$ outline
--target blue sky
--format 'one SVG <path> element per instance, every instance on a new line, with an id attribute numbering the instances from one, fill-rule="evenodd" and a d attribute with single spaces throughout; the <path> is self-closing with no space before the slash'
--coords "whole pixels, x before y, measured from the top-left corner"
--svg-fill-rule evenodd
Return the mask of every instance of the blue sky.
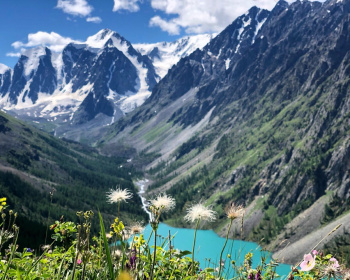
<path id="1" fill-rule="evenodd" d="M 228 25 L 238 16 L 242 14 L 254 5 L 270 9 L 274 6 L 276 0 L 140 0 L 0 0 L 0 24 L 1 28 L 0 43 L 0 62 L 13 68 L 18 59 L 19 54 L 26 48 L 41 45 L 46 45 L 58 50 L 71 39 L 82 41 L 104 28 L 108 28 L 117 32 L 133 43 L 149 43 L 163 41 L 173 41 L 188 34 L 194 34 L 218 32 Z"/>

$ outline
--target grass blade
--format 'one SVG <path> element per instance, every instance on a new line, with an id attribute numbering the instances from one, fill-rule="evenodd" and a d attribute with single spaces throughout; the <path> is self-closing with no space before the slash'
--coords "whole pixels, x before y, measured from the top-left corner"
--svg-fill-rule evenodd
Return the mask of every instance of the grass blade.
<path id="1" fill-rule="evenodd" d="M 115 279 L 114 275 L 113 268 L 110 251 L 109 249 L 108 242 L 106 236 L 105 229 L 102 217 L 100 212 L 99 211 L 99 216 L 101 231 L 102 236 L 106 253 L 106 254 L 108 265 L 109 270 L 111 279 Z"/>

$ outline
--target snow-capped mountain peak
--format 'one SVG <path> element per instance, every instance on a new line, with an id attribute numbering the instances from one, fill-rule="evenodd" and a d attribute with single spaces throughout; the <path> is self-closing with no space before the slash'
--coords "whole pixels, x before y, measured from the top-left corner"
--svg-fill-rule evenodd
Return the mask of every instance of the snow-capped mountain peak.
<path id="1" fill-rule="evenodd" d="M 104 47 L 104 46 L 111 37 L 120 38 L 122 38 L 119 34 L 109 29 L 104 29 L 93 35 L 88 37 L 86 41 L 83 43 L 92 48 L 100 49 Z"/>
<path id="2" fill-rule="evenodd" d="M 4 64 L 0 63 L 0 75 L 4 74 L 5 72 L 11 69 L 11 68 Z"/>
<path id="3" fill-rule="evenodd" d="M 133 44 L 134 48 L 144 55 L 149 56 L 152 60 L 157 72 L 160 77 L 164 77 L 167 73 L 170 68 L 174 65 L 182 58 L 189 55 L 197 49 L 201 49 L 208 44 L 210 40 L 214 38 L 217 34 L 199 34 L 201 35 L 187 36 L 173 42 L 164 42 L 149 44 Z"/>
<path id="4" fill-rule="evenodd" d="M 22 56 L 26 57 L 24 65 L 24 74 L 28 80 L 33 71 L 34 71 L 38 68 L 40 59 L 41 57 L 46 55 L 47 53 L 47 49 L 44 47 L 40 46 L 35 48 L 29 49 L 27 49 L 22 52 Z"/>

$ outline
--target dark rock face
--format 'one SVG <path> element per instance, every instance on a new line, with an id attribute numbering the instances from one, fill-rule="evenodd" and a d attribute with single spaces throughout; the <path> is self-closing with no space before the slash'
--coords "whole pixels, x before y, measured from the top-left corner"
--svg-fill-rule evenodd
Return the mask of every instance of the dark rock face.
<path id="1" fill-rule="evenodd" d="M 27 57 L 22 55 L 17 63 L 14 68 L 13 73 L 9 96 L 11 102 L 15 104 L 17 104 L 18 97 L 25 86 L 27 81 L 23 74 L 24 70 L 24 64 L 28 59 Z"/>
<path id="2" fill-rule="evenodd" d="M 46 55 L 41 57 L 40 58 L 38 68 L 31 78 L 32 80 L 29 88 L 29 92 L 22 97 L 25 98 L 27 94 L 34 104 L 38 98 L 38 93 L 41 92 L 52 94 L 55 90 L 57 86 L 56 70 L 54 68 L 51 61 L 51 51 L 47 48 L 45 49 Z"/>
<path id="3" fill-rule="evenodd" d="M 2 74 L 0 74 L 0 97 L 3 97 L 8 92 L 11 85 L 11 72 L 13 72 L 9 69 Z"/>

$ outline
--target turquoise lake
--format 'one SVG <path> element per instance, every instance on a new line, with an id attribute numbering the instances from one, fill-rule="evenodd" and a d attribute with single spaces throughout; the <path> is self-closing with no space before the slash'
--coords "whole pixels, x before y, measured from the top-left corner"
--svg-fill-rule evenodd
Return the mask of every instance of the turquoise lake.
<path id="1" fill-rule="evenodd" d="M 218 267 L 220 254 L 225 242 L 225 238 L 220 237 L 213 230 L 198 230 L 197 234 L 195 252 L 195 260 L 199 261 L 202 268 L 210 266 L 212 269 Z M 253 269 L 257 266 L 261 260 L 261 248 L 256 243 L 237 240 L 229 240 L 227 244 L 222 258 L 225 259 L 225 278 L 232 277 L 233 269 L 232 271 L 231 260 L 236 261 L 236 264 L 242 263 L 245 255 L 249 252 L 253 252 Z M 169 229 L 171 235 L 176 235 L 172 241 L 172 245 L 175 249 L 192 251 L 194 233 L 194 229 L 176 228 L 160 223 L 157 234 L 163 236 L 157 238 L 157 246 L 162 244 L 165 238 L 169 237 Z M 280 264 L 277 268 L 277 273 L 282 277 L 278 279 L 286 279 L 291 267 L 290 265 Z M 151 226 L 148 224 L 144 233 L 144 238 L 147 240 L 152 230 Z M 150 243 L 151 247 L 154 243 L 154 236 L 152 236 Z M 231 254 L 231 259 L 227 259 L 227 254 Z M 210 265 L 208 263 L 209 259 L 211 259 Z M 167 245 L 165 249 L 169 249 Z"/>

